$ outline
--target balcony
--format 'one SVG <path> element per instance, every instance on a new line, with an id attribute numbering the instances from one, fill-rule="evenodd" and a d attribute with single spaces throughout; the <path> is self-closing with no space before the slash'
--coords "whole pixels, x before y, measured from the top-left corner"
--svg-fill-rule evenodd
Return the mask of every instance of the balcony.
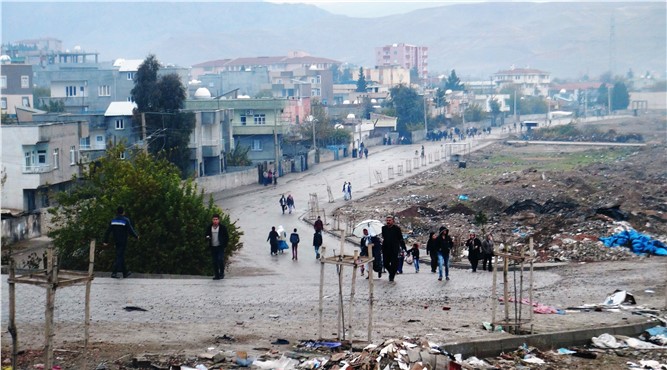
<path id="1" fill-rule="evenodd" d="M 37 174 L 50 172 L 53 170 L 50 165 L 46 165 L 42 164 L 42 165 L 27 166 L 23 166 L 23 173 L 28 174 Z"/>
<path id="2" fill-rule="evenodd" d="M 106 150 L 106 143 L 96 143 L 92 144 L 80 144 L 79 148 L 81 152 L 82 151 L 101 150 Z"/>

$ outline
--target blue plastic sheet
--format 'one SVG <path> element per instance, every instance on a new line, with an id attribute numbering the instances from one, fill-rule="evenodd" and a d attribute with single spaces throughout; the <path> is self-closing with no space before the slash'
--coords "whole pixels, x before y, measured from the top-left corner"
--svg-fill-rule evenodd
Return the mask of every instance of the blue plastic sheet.
<path id="1" fill-rule="evenodd" d="M 626 230 L 608 237 L 604 237 L 598 238 L 608 247 L 613 247 L 622 246 L 631 248 L 634 253 L 639 254 L 651 254 L 661 256 L 667 256 L 667 246 L 661 241 L 653 239 L 647 235 L 639 233 L 634 230 Z"/>

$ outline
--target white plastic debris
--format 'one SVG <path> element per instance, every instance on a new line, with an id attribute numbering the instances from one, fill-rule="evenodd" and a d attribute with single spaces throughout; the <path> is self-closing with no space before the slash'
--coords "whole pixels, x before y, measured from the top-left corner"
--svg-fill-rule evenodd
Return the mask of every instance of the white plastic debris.
<path id="1" fill-rule="evenodd" d="M 615 337 L 607 333 L 604 333 L 597 337 L 592 337 L 591 341 L 592 341 L 593 345 L 599 348 L 607 348 L 612 349 L 624 347 L 624 344 L 617 341 Z"/>
<path id="2" fill-rule="evenodd" d="M 280 359 L 276 360 L 266 361 L 260 361 L 256 360 L 253 362 L 253 366 L 257 366 L 261 369 L 275 369 L 290 370 L 294 369 L 299 362 L 296 360 L 288 358 L 283 355 Z"/>

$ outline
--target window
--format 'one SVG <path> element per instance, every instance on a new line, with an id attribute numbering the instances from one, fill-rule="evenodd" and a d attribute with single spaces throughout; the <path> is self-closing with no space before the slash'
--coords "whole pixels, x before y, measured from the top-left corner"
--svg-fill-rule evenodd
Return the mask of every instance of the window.
<path id="1" fill-rule="evenodd" d="M 254 123 L 257 124 L 264 124 L 266 123 L 266 119 L 265 114 L 255 114 L 254 117 Z"/>
<path id="2" fill-rule="evenodd" d="M 54 169 L 58 169 L 59 167 L 59 148 L 55 148 L 53 152 L 53 167 Z"/>
<path id="3" fill-rule="evenodd" d="M 240 120 L 242 125 L 246 125 L 247 121 L 246 115 L 240 115 Z"/>
<path id="4" fill-rule="evenodd" d="M 122 119 L 116 119 L 115 124 L 115 129 L 118 130 L 123 130 L 124 128 L 124 120 Z"/>
<path id="5" fill-rule="evenodd" d="M 25 89 L 30 87 L 30 83 L 29 76 L 25 75 L 22 75 L 21 78 L 21 88 L 23 88 Z"/>
<path id="6" fill-rule="evenodd" d="M 22 97 L 22 106 L 26 107 L 30 107 L 30 102 L 29 97 Z"/>
<path id="7" fill-rule="evenodd" d="M 7 99 L 6 97 L 2 97 L 1 100 L 1 109 L 7 109 Z"/>
<path id="8" fill-rule="evenodd" d="M 41 165 L 45 165 L 46 163 L 46 150 L 38 150 L 37 153 L 38 164 Z"/>
<path id="9" fill-rule="evenodd" d="M 215 117 L 216 113 L 214 112 L 203 112 L 202 111 L 201 116 L 202 125 L 207 125 L 214 124 L 215 122 Z"/>
<path id="10" fill-rule="evenodd" d="M 125 152 L 121 152 L 119 156 L 119 159 L 124 160 L 125 160 L 126 156 L 125 157 Z"/>
<path id="11" fill-rule="evenodd" d="M 110 96 L 110 89 L 109 85 L 102 85 L 98 86 L 98 96 Z"/>
<path id="12" fill-rule="evenodd" d="M 71 146 L 70 151 L 70 165 L 75 165 L 76 163 L 76 148 L 75 146 Z"/>
<path id="13" fill-rule="evenodd" d="M 28 168 L 32 167 L 34 161 L 32 153 L 33 152 L 27 151 L 25 153 L 25 164 L 26 168 Z"/>
<path id="14" fill-rule="evenodd" d="M 1 76 L 0 82 L 1 84 L 1 88 L 6 89 L 7 87 L 7 76 L 3 76 L 5 75 Z"/>
<path id="15" fill-rule="evenodd" d="M 253 151 L 262 151 L 262 142 L 258 139 L 253 139 L 251 149 Z"/>
<path id="16" fill-rule="evenodd" d="M 66 90 L 65 95 L 68 97 L 73 97 L 77 95 L 77 90 L 76 86 L 66 86 L 65 89 Z"/>
<path id="17" fill-rule="evenodd" d="M 127 80 L 134 80 L 135 72 L 128 72 L 127 75 Z"/>

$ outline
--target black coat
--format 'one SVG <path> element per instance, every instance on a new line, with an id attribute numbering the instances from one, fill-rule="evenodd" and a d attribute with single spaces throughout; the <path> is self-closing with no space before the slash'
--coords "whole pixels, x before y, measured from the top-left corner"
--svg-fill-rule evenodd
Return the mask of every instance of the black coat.
<path id="1" fill-rule="evenodd" d="M 219 224 L 218 239 L 220 248 L 226 248 L 228 244 L 229 238 L 228 232 L 226 228 L 223 224 Z M 209 246 L 212 247 L 213 240 L 212 239 L 212 228 L 213 224 L 210 224 L 208 228 L 206 229 L 205 236 L 209 242 Z"/>

